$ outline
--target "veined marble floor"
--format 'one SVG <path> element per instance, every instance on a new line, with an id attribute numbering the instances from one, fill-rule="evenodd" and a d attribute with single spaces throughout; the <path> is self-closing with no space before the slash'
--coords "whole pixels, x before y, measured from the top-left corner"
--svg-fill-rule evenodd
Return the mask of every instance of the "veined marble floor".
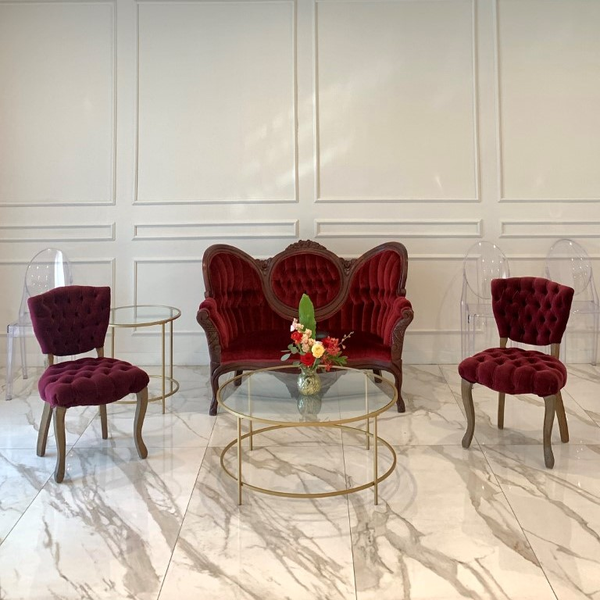
<path id="1" fill-rule="evenodd" d="M 552 470 L 544 469 L 541 443 L 543 403 L 535 397 L 508 397 L 504 431 L 495 429 L 496 395 L 479 387 L 475 389 L 477 425 L 471 450 L 460 447 L 465 424 L 460 398 L 460 381 L 454 366 L 405 366 L 405 415 L 390 410 L 380 420 L 380 435 L 395 446 L 399 463 L 393 475 L 380 486 L 380 505 L 374 506 L 372 489 L 336 499 L 300 500 L 274 497 L 246 491 L 243 506 L 237 507 L 235 483 L 223 474 L 219 462 L 220 449 L 235 436 L 235 421 L 227 415 L 208 416 L 207 368 L 177 368 L 181 391 L 167 401 L 168 413 L 161 414 L 159 402 L 150 406 L 143 431 L 150 454 L 145 462 L 137 458 L 131 433 L 134 406 L 121 404 L 109 406 L 109 440 L 101 440 L 96 409 L 70 409 L 67 414 L 67 473 L 63 485 L 52 481 L 56 450 L 51 438 L 44 459 L 35 455 L 36 436 L 42 410 L 33 379 L 15 382 L 21 396 L 10 402 L 0 401 L 0 599 L 270 600 L 294 599 L 419 600 L 487 599 L 538 600 L 600 599 L 600 370 L 588 365 L 573 365 L 564 397 L 572 441 L 561 445 L 556 427 L 552 437 L 557 466 Z M 372 464 L 352 435 L 331 431 L 327 435 L 307 429 L 263 438 L 249 468 L 255 476 L 276 485 L 324 489 L 342 477 L 359 478 Z M 275 459 L 275 455 L 297 463 L 293 469 Z"/>

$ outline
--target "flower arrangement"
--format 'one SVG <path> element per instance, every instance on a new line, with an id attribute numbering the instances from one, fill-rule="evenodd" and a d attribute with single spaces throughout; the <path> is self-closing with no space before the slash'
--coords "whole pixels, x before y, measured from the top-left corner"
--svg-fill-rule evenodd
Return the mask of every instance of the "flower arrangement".
<path id="1" fill-rule="evenodd" d="M 330 371 L 332 365 L 346 365 L 347 356 L 342 355 L 342 351 L 345 347 L 344 342 L 352 335 L 352 331 L 341 339 L 328 336 L 317 341 L 314 305 L 307 294 L 303 294 L 299 304 L 298 318 L 294 318 L 290 328 L 292 341 L 280 359 L 284 362 L 293 356 L 299 359 L 293 364 L 300 367 L 302 371 L 316 372 L 317 367 L 323 367 L 326 371 Z"/>

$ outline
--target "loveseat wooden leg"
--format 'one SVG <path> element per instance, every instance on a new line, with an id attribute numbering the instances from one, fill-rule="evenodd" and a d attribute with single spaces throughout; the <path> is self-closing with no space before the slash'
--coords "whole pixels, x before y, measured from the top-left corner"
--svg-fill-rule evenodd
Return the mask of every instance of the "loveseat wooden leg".
<path id="1" fill-rule="evenodd" d="M 209 410 L 209 414 L 212 416 L 217 416 L 217 411 L 218 405 L 216 397 L 218 388 L 219 378 L 219 374 L 211 373 L 211 385 L 212 397 L 211 404 Z"/>
<path id="2" fill-rule="evenodd" d="M 402 371 L 398 372 L 394 372 L 395 383 L 398 395 L 397 400 L 397 413 L 405 413 L 406 409 L 405 403 L 402 396 Z"/>
<path id="3" fill-rule="evenodd" d="M 234 382 L 234 384 L 236 387 L 241 385 L 242 381 L 242 378 L 240 377 L 243 373 L 243 370 L 236 370 L 235 372 L 235 376 L 236 378 Z"/>

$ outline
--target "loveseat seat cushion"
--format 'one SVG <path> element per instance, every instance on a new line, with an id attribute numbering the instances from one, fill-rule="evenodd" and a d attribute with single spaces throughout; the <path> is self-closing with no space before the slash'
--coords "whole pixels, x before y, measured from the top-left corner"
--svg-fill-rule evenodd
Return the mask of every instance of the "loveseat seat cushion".
<path id="1" fill-rule="evenodd" d="M 246 363 L 254 361 L 279 363 L 283 352 L 291 342 L 288 329 L 263 332 L 259 335 L 253 334 L 243 334 L 234 340 L 227 349 L 222 350 L 221 363 Z M 367 332 L 354 332 L 350 338 L 346 340 L 343 354 L 347 356 L 350 362 L 360 362 L 365 360 L 390 361 L 390 347 L 384 344 L 378 336 Z M 340 332 L 318 331 L 319 337 L 326 334 L 341 339 L 344 334 Z M 293 356 L 290 361 L 294 360 Z"/>
<path id="2" fill-rule="evenodd" d="M 257 361 L 263 362 L 268 361 L 278 362 L 280 358 L 290 342 L 289 331 L 289 325 L 288 327 L 276 330 L 262 331 L 259 333 L 244 333 L 233 339 L 228 347 L 222 350 L 221 359 L 221 363 L 239 362 L 248 363 L 246 362 Z"/>

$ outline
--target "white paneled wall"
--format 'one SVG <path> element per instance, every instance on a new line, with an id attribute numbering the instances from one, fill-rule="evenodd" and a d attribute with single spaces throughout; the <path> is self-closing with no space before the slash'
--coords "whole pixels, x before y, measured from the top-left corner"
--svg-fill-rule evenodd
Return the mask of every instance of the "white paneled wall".
<path id="1" fill-rule="evenodd" d="M 175 359 L 178 364 L 207 363 L 206 341 L 194 315 L 203 294 L 201 257 L 208 244 L 232 243 L 259 257 L 269 257 L 295 240 L 311 238 L 350 258 L 389 238 L 404 242 L 410 255 L 408 293 L 417 313 L 406 339 L 406 362 L 453 362 L 459 360 L 461 258 L 473 243 L 483 238 L 497 243 L 507 252 L 514 275 L 543 275 L 544 255 L 556 237 L 577 237 L 595 259 L 600 258 L 600 8 L 599 0 L 240 0 L 40 2 L 0 0 L 0 282 L 0 322 L 7 323 L 16 316 L 26 262 L 41 248 L 59 245 L 73 259 L 76 282 L 113 286 L 114 304 L 161 303 L 181 307 L 182 317 L 176 323 Z M 158 330 L 119 331 L 117 354 L 146 364 L 159 362 Z"/>

